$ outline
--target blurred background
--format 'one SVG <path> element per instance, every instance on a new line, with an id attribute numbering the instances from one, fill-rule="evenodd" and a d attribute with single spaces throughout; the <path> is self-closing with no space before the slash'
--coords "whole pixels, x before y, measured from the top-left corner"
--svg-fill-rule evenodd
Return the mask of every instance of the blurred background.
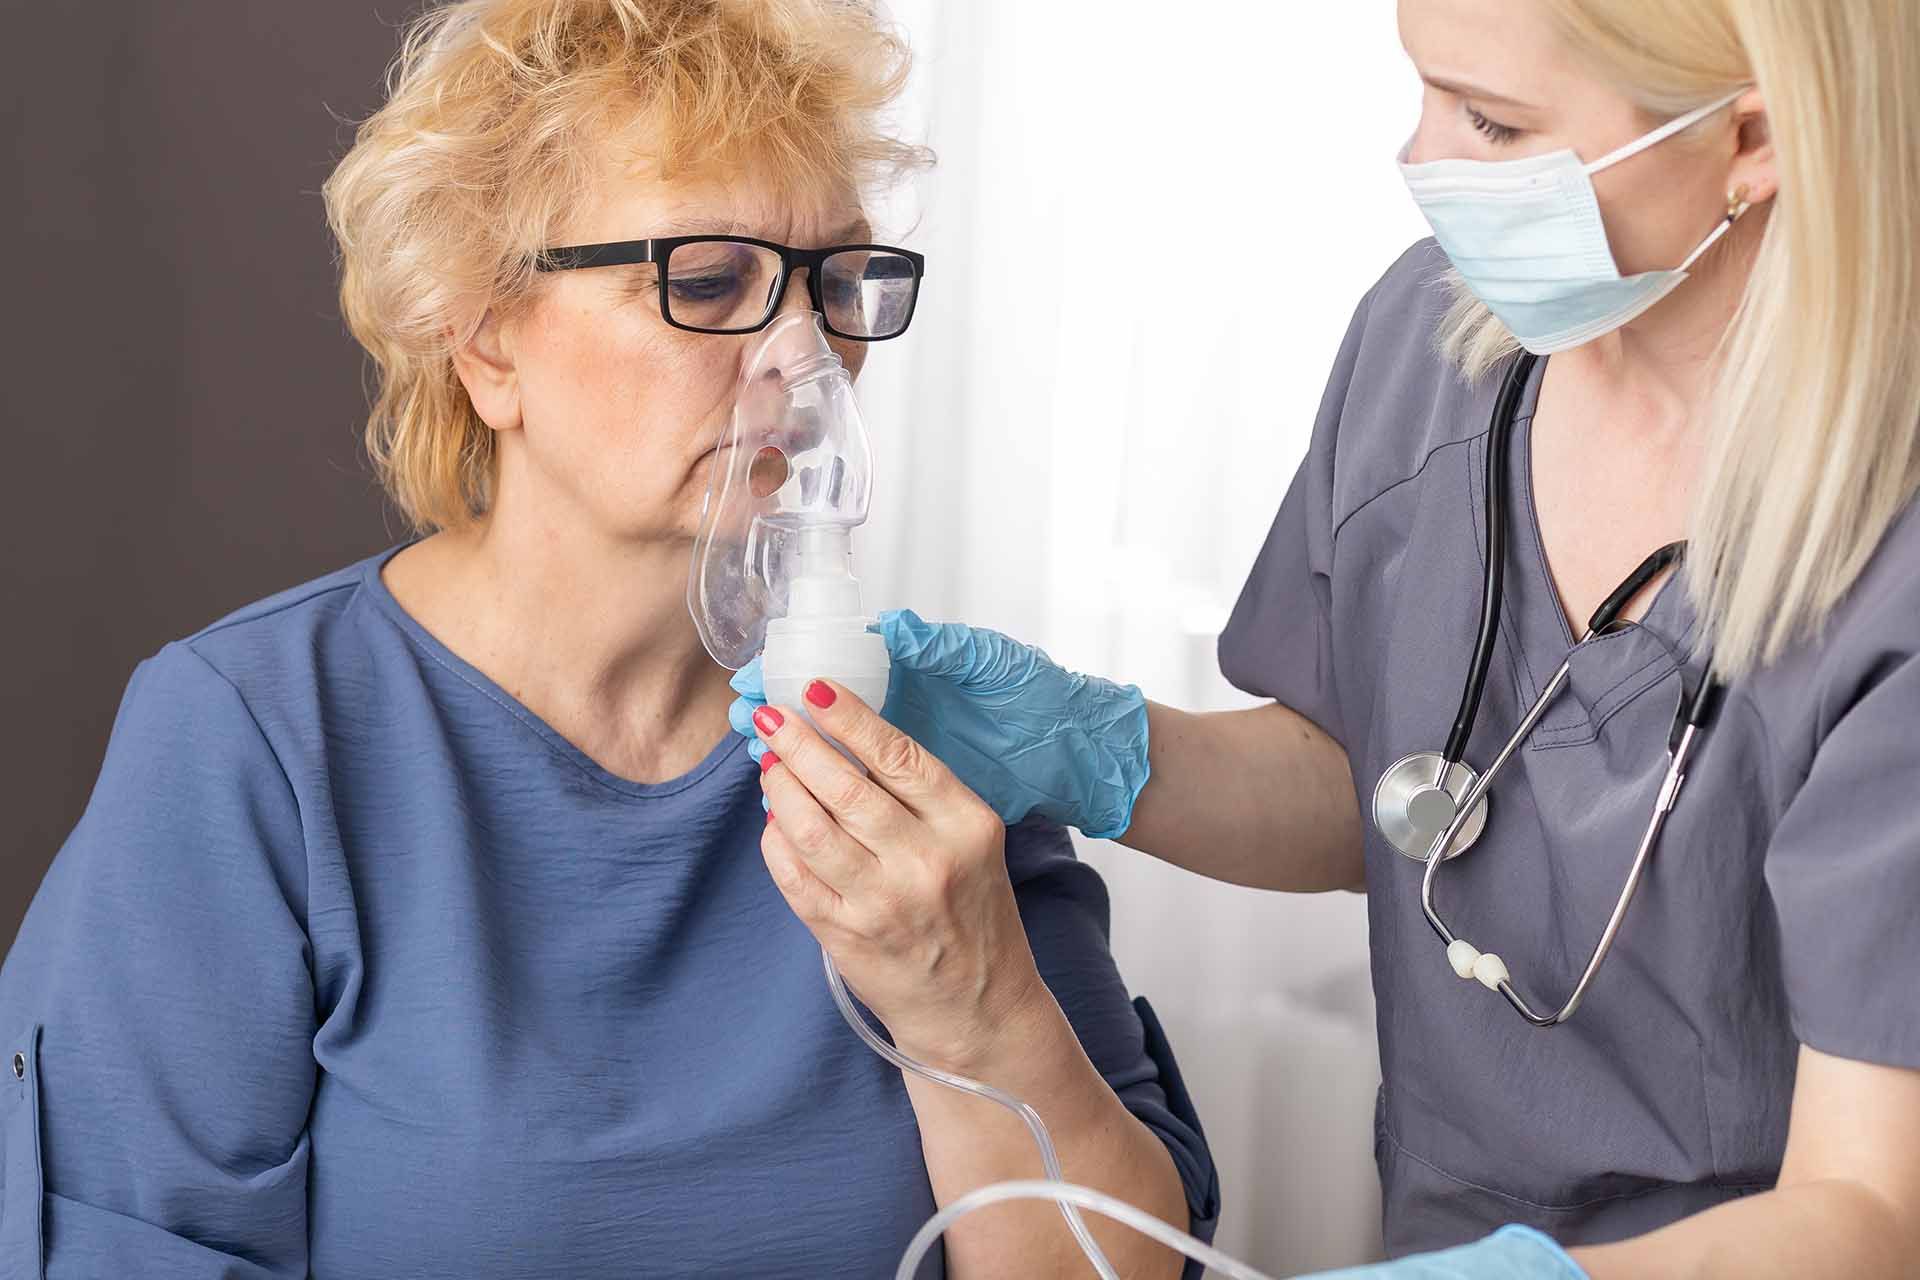
<path id="1" fill-rule="evenodd" d="M 1141 685 L 1156 700 L 1204 710 L 1250 704 L 1218 676 L 1213 643 L 1304 449 L 1326 371 L 1358 297 L 1423 227 L 1391 163 L 1418 110 L 1386 0 L 1315 9 L 1240 0 L 1187 0 L 1171 23 L 1161 6 L 996 0 L 891 0 L 919 55 L 902 125 L 937 149 L 942 163 L 879 218 L 930 257 L 928 284 L 910 334 L 876 351 L 861 381 L 883 473 L 857 559 L 870 604 L 995 627 L 1040 644 L 1064 664 Z M 359 451 L 364 365 L 339 321 L 318 188 L 378 92 L 410 4 L 55 5 L 0 0 L 17 58 L 0 88 L 0 232 L 10 257 L 0 336 L 11 367 L 0 388 L 13 482 L 0 514 L 6 719 L 0 762 L 8 793 L 0 867 L 0 942 L 8 941 L 46 865 L 85 804 L 123 685 L 137 660 L 235 607 L 397 541 Z M 1378 1256 L 1378 1195 L 1370 1154 L 1375 1053 L 1363 899 L 1347 894 L 1292 899 L 1208 883 L 1101 841 L 1082 843 L 1113 889 L 1115 950 L 1126 976 L 1166 1022 L 1218 1157 L 1226 1199 L 1221 1247 L 1279 1275 Z"/>

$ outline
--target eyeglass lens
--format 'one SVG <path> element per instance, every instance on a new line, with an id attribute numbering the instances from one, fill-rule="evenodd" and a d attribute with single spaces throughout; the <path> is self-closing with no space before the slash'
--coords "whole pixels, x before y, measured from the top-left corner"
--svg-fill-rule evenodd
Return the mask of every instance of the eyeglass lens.
<path id="1" fill-rule="evenodd" d="M 778 252 L 758 245 L 718 240 L 688 242 L 674 247 L 663 267 L 666 313 L 675 324 L 721 333 L 751 330 L 769 319 L 777 307 L 782 260 Z M 904 329 L 911 316 L 918 280 L 911 260 L 899 254 L 870 250 L 850 250 L 829 255 L 820 268 L 819 286 L 827 324 L 834 330 L 857 338 L 893 337 Z"/>

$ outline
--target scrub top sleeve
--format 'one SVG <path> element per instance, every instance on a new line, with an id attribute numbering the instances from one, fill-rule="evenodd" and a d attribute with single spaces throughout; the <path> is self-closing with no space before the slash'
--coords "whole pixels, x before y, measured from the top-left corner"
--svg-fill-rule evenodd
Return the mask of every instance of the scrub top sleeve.
<path id="1" fill-rule="evenodd" d="M 1181 1177 L 1190 1213 L 1189 1233 L 1211 1242 L 1220 1212 L 1220 1190 L 1209 1148 L 1167 1040 L 1147 1002 L 1130 999 L 1109 947 L 1110 908 L 1106 888 L 1098 873 L 1075 857 L 1069 835 L 1060 827 L 1031 820 L 1008 829 L 1007 858 L 1016 898 L 1038 968 L 1089 1057 L 1126 1108 L 1165 1144 Z M 1184 1275 L 1198 1280 L 1203 1268 L 1191 1262 Z"/>
<path id="2" fill-rule="evenodd" d="M 1909 656 L 1884 674 L 1839 717 L 1815 753 L 1809 773 L 1780 818 L 1765 857 L 1765 878 L 1777 915 L 1784 975 L 1792 1025 L 1800 1042 L 1830 1055 L 1894 1066 L 1920 1069 L 1920 816 L 1913 803 L 1914 781 L 1920 774 L 1920 734 L 1915 733 L 1915 710 L 1920 707 L 1920 657 Z"/>
<path id="3" fill-rule="evenodd" d="M 307 1275 L 307 1119 L 315 1088 L 315 1007 L 304 924 L 305 867 L 301 823 L 288 778 L 236 688 L 186 644 L 173 644 L 138 668 L 125 695 L 92 798 L 36 895 L 0 977 L 0 1274 L 58 1279 L 134 1275 L 150 1280 L 255 1280 Z"/>
<path id="4" fill-rule="evenodd" d="M 1347 742 L 1334 680 L 1331 610 L 1331 581 L 1335 524 L 1333 486 L 1336 445 L 1372 300 L 1371 292 L 1360 304 L 1350 324 L 1322 398 L 1306 456 L 1294 478 L 1217 645 L 1222 674 L 1240 690 L 1280 702 L 1314 722 L 1337 741 Z"/>

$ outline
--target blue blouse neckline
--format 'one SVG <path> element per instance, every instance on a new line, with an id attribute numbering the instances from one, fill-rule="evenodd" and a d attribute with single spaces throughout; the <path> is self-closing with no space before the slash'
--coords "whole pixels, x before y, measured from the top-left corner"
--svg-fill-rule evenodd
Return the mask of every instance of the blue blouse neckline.
<path id="1" fill-rule="evenodd" d="M 505 711 L 538 737 L 553 753 L 602 788 L 627 798 L 656 799 L 676 795 L 698 786 L 744 747 L 745 739 L 727 728 L 702 761 L 680 776 L 655 783 L 636 782 L 607 770 L 497 683 L 442 642 L 407 612 L 385 585 L 382 575 L 386 563 L 414 542 L 408 540 L 364 561 L 360 583 L 365 598 L 431 661 Z"/>

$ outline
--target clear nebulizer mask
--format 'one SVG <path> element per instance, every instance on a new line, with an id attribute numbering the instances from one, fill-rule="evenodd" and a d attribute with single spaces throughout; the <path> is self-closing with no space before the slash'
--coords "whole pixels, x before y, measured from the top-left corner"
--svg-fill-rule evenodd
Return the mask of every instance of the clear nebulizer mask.
<path id="1" fill-rule="evenodd" d="M 721 665 L 738 670 L 759 653 L 768 701 L 806 711 L 800 690 L 814 677 L 837 679 L 876 709 L 884 702 L 890 665 L 883 637 L 870 631 L 851 557 L 852 530 L 867 519 L 873 475 L 871 446 L 849 373 L 827 340 L 818 314 L 794 312 L 771 323 L 742 372 L 730 421 L 719 439 L 689 577 L 688 604 L 707 650 Z"/>

